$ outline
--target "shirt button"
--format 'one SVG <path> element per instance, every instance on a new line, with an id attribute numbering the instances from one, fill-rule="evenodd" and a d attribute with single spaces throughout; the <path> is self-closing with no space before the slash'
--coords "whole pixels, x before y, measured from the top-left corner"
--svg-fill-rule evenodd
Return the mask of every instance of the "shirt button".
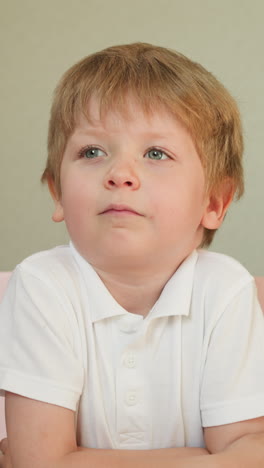
<path id="1" fill-rule="evenodd" d="M 127 392 L 125 400 L 127 405 L 129 406 L 133 406 L 137 404 L 138 400 L 136 392 L 130 391 L 131 392 Z"/>
<path id="2" fill-rule="evenodd" d="M 124 360 L 124 362 L 125 366 L 129 368 L 135 368 L 136 364 L 136 362 L 135 355 L 131 354 L 127 354 Z"/>

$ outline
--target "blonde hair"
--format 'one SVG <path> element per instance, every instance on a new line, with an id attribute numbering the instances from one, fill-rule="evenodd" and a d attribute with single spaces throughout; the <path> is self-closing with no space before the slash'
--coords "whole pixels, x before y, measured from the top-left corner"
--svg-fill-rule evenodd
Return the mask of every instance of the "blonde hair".
<path id="1" fill-rule="evenodd" d="M 55 91 L 49 124 L 48 143 L 48 155 L 46 167 L 42 176 L 42 182 L 53 179 L 59 196 L 61 192 L 60 183 L 60 168 L 65 148 L 69 137 L 75 129 L 80 113 L 87 115 L 87 106 L 91 97 L 95 95 L 99 98 L 101 115 L 112 107 L 126 113 L 126 101 L 128 93 L 133 95 L 139 102 L 145 112 L 149 113 L 159 104 L 163 105 L 166 109 L 182 121 L 192 137 L 205 171 L 207 190 L 210 192 L 217 189 L 225 179 L 230 180 L 237 198 L 241 196 L 244 190 L 242 161 L 243 145 L 241 123 L 238 109 L 235 101 L 224 87 L 212 74 L 196 63 L 179 53 L 165 48 L 143 43 L 132 44 L 110 47 L 85 58 L 73 66 L 64 74 Z M 202 246 L 211 244 L 215 231 L 205 229 Z"/>

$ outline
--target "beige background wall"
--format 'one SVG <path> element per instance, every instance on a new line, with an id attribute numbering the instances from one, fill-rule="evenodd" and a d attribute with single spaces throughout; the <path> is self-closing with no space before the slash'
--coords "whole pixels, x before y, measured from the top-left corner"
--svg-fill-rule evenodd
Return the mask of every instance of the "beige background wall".
<path id="1" fill-rule="evenodd" d="M 0 210 L 1 214 L 0 237 L 0 270 L 10 270 L 28 254 L 68 241 L 63 225 L 53 224 L 51 220 L 52 206 L 46 189 L 40 186 L 39 179 L 46 155 L 46 131 L 52 92 L 62 73 L 71 65 L 84 56 L 110 45 L 138 41 L 150 42 L 176 49 L 202 64 L 216 75 L 229 89 L 238 100 L 244 123 L 246 150 L 245 154 L 246 194 L 242 201 L 234 205 L 213 244 L 213 249 L 235 256 L 254 274 L 264 274 L 264 213 L 263 209 L 264 163 L 263 151 L 264 103 L 264 3 L 260 0 L 107 0 L 12 0 L 1 3 L 0 28 L 1 67 L 0 78 L 1 82 L 0 93 L 1 110 L 0 121 L 1 150 L 0 167 Z"/>

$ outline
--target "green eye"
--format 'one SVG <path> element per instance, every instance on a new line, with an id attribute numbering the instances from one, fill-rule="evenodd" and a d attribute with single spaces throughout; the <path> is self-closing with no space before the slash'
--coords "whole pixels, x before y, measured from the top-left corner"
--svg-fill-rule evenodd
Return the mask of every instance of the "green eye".
<path id="1" fill-rule="evenodd" d="M 155 148 L 150 150 L 146 153 L 146 157 L 153 160 L 158 160 L 167 159 L 168 157 L 162 150 L 156 149 Z"/>
<path id="2" fill-rule="evenodd" d="M 103 151 L 98 148 L 94 147 L 89 147 L 91 148 L 86 148 L 83 152 L 83 157 L 89 159 L 98 158 L 96 157 L 103 156 L 105 153 Z"/>

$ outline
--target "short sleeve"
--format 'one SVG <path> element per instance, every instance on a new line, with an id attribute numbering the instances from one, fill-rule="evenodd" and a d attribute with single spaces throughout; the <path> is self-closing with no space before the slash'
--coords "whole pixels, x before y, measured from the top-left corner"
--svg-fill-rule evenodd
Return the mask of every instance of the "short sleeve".
<path id="1" fill-rule="evenodd" d="M 233 298 L 225 309 L 219 316 L 213 327 L 208 331 L 206 340 L 207 344 L 206 357 L 203 373 L 200 400 L 202 423 L 203 427 L 214 426 L 256 418 L 264 415 L 264 323 L 263 314 L 257 299 L 256 288 L 253 279 Z"/>
<path id="2" fill-rule="evenodd" d="M 0 307 L 0 392 L 3 396 L 4 391 L 10 391 L 34 399 L 68 408 L 75 411 L 82 391 L 83 383 L 83 370 L 74 341 L 74 331 L 69 318 L 73 312 L 71 304 L 63 296 L 50 281 L 36 277 L 18 266 L 10 280 L 8 288 Z"/>

